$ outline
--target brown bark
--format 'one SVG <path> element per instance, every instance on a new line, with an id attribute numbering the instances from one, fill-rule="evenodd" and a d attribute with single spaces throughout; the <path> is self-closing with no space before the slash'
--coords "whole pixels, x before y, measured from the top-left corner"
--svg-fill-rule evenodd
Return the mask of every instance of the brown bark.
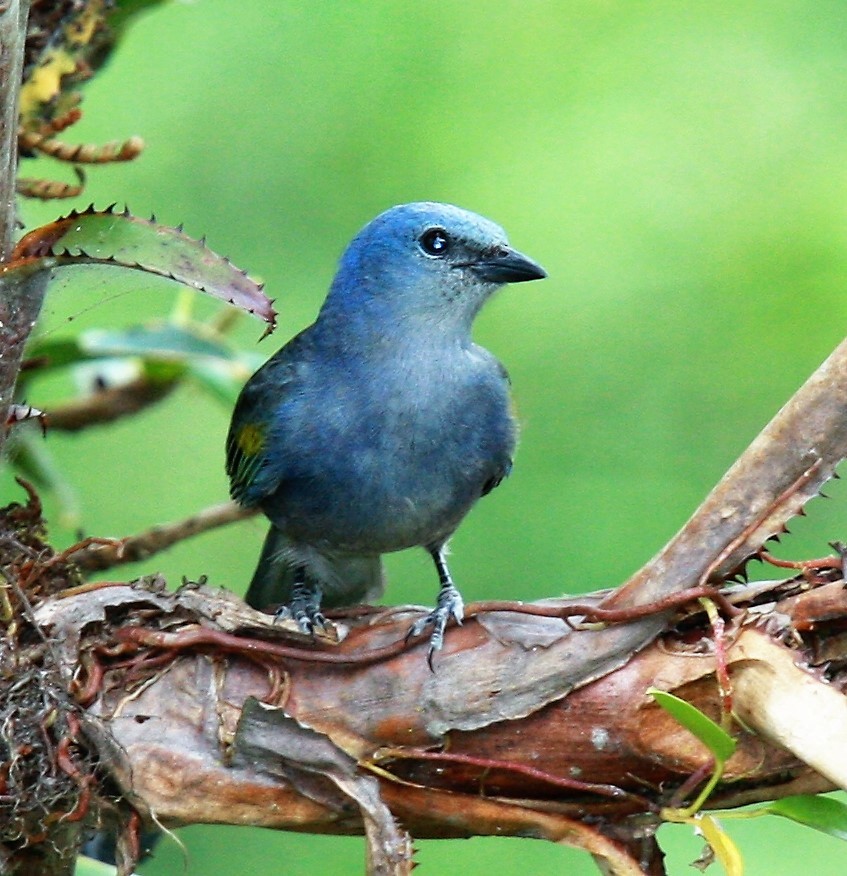
<path id="1" fill-rule="evenodd" d="M 650 685 L 674 692 L 719 721 L 715 636 L 699 603 L 676 612 L 665 633 L 620 668 L 574 691 L 564 675 L 561 696 L 550 703 L 547 691 L 527 705 L 525 685 L 510 686 L 515 663 L 530 677 L 538 664 L 575 648 L 591 650 L 596 630 L 572 628 L 560 619 L 470 608 L 463 627 L 451 629 L 432 673 L 425 662 L 425 642 L 404 643 L 415 609 L 362 610 L 338 624 L 339 638 L 315 641 L 248 608 L 227 592 L 190 584 L 173 595 L 156 579 L 133 584 L 86 585 L 48 597 L 32 617 L 48 638 L 53 670 L 72 690 L 81 727 L 72 740 L 80 771 L 63 804 L 64 812 L 77 810 L 85 788 L 89 821 L 99 814 L 127 824 L 130 802 L 148 824 L 231 823 L 324 833 L 366 833 L 373 873 L 408 873 L 411 836 L 531 835 L 574 845 L 592 853 L 613 873 L 661 872 L 661 856 L 652 839 L 665 807 L 689 803 L 703 782 L 689 786 L 692 774 L 709 772 L 710 753 L 646 695 Z M 819 737 L 817 723 L 833 715 L 843 728 L 844 698 L 840 689 L 847 598 L 841 574 L 830 561 L 795 580 L 737 588 L 731 599 L 737 610 L 719 642 L 732 685 L 738 747 L 708 805 L 721 808 L 844 786 L 843 746 Z M 817 702 L 815 723 L 798 730 L 794 712 L 777 704 L 803 687 Z M 524 705 L 522 716 L 479 723 L 480 702 L 512 716 L 515 698 Z M 568 600 L 544 602 L 567 613 Z M 45 659 L 45 643 L 30 649 Z"/>

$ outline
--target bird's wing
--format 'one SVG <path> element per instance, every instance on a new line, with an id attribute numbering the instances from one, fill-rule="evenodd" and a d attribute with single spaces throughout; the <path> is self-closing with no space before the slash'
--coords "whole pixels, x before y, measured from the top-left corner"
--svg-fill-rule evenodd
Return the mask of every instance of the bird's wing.
<path id="1" fill-rule="evenodd" d="M 498 486 L 510 475 L 513 466 L 514 438 L 513 433 L 512 444 L 512 449 L 507 458 L 502 460 L 497 468 L 484 483 L 480 495 L 485 496 Z M 478 355 L 494 365 L 497 373 L 504 386 L 508 388 L 512 383 L 506 367 L 488 351 L 474 344 L 474 349 L 478 351 Z M 513 399 L 509 396 L 509 418 L 515 430 L 518 420 Z"/>
<path id="2" fill-rule="evenodd" d="M 288 362 L 272 359 L 249 380 L 238 399 L 226 441 L 226 470 L 230 480 L 230 493 L 233 499 L 247 506 L 256 505 L 278 488 L 284 477 L 285 461 L 281 453 L 270 454 L 271 427 L 275 414 L 290 395 L 296 370 Z"/>

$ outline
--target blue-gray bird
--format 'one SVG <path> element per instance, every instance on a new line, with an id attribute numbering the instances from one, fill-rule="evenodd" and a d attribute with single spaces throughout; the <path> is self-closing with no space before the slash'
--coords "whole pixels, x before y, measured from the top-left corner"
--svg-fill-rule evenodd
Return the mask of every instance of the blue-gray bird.
<path id="1" fill-rule="evenodd" d="M 264 512 L 272 523 L 245 600 L 257 609 L 283 602 L 279 614 L 292 617 L 306 633 L 325 623 L 320 609 L 373 600 L 383 591 L 382 554 L 422 545 L 434 559 L 441 586 L 435 609 L 411 628 L 415 636 L 431 626 L 429 659 L 442 646 L 445 628 L 451 617 L 461 624 L 464 607 L 445 560 L 447 542 L 475 502 L 494 488 L 511 470 L 517 427 L 510 408 L 508 375 L 495 356 L 471 341 L 471 324 L 485 301 L 503 284 L 544 278 L 547 274 L 538 264 L 509 246 L 504 231 L 489 220 L 453 206 L 436 203 L 412 203 L 387 210 L 364 227 L 348 247 L 316 321 L 295 337 L 250 378 L 237 401 L 227 440 L 227 467 L 233 499 Z"/>

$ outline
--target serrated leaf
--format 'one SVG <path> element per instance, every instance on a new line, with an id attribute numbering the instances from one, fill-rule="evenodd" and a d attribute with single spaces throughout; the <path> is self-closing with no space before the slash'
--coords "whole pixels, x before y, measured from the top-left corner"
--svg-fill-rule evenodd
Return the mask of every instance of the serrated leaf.
<path id="1" fill-rule="evenodd" d="M 670 693 L 649 687 L 647 693 L 653 696 L 657 704 L 688 730 L 710 750 L 717 761 L 722 763 L 727 761 L 735 751 L 736 741 L 716 723 L 689 703 Z"/>
<path id="2" fill-rule="evenodd" d="M 784 817 L 842 840 L 847 840 L 847 804 L 831 797 L 811 795 L 797 795 L 779 800 L 767 805 L 763 811 Z"/>
<path id="3" fill-rule="evenodd" d="M 30 270 L 41 265 L 44 269 L 85 264 L 102 264 L 147 272 L 168 278 L 232 304 L 266 321 L 273 330 L 276 314 L 261 286 L 227 260 L 207 248 L 203 242 L 188 237 L 181 230 L 132 216 L 128 212 L 98 211 L 91 208 L 81 213 L 73 212 L 66 217 L 28 233 L 17 244 L 7 271 Z"/>
<path id="4" fill-rule="evenodd" d="M 743 859 L 735 843 L 713 817 L 707 815 L 697 816 L 696 823 L 697 827 L 714 852 L 716 858 L 720 863 L 728 876 L 743 876 L 744 868 Z"/>

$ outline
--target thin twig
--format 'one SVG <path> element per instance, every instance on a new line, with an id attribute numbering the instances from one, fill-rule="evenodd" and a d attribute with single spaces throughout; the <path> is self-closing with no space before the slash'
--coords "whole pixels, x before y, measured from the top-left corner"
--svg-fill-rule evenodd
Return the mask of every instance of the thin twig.
<path id="1" fill-rule="evenodd" d="M 141 561 L 172 546 L 180 541 L 221 526 L 251 517 L 256 513 L 256 509 L 248 509 L 234 502 L 227 502 L 204 509 L 195 515 L 176 522 L 153 527 L 137 535 L 105 544 L 93 544 L 73 553 L 73 563 L 85 571 L 103 570 L 127 563 Z"/>

